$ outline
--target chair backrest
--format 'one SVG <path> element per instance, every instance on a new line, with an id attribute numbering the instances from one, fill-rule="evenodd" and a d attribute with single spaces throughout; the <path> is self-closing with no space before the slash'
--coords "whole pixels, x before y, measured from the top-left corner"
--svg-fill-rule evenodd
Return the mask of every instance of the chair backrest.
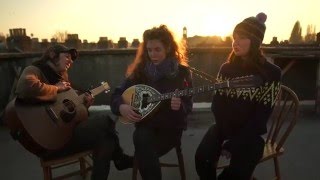
<path id="1" fill-rule="evenodd" d="M 281 149 L 287 138 L 291 132 L 296 123 L 298 117 L 299 107 L 299 100 L 297 96 L 294 91 L 287 87 L 288 86 L 281 85 L 280 93 L 279 94 L 274 108 L 270 118 L 269 121 L 271 121 L 271 125 L 267 135 L 266 142 L 276 146 L 276 151 L 279 151 Z"/>

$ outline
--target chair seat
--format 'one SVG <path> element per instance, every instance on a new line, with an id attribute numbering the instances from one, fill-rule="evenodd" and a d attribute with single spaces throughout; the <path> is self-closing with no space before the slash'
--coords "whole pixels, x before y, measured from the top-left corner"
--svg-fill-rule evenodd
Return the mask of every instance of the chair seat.
<path id="1" fill-rule="evenodd" d="M 90 150 L 86 150 L 88 151 L 84 151 L 65 156 L 54 158 L 46 159 L 40 158 L 40 162 L 43 169 L 44 176 L 44 180 L 63 179 L 76 175 L 80 175 L 84 178 L 86 175 L 88 171 L 92 170 L 92 161 L 91 157 L 92 155 L 92 151 Z M 74 170 L 70 172 L 56 177 L 53 177 L 53 170 L 61 167 L 65 167 L 73 164 L 78 164 L 80 165 L 80 169 L 75 171 Z"/>
<path id="2" fill-rule="evenodd" d="M 71 162 L 83 157 L 91 155 L 92 151 L 91 150 L 80 152 L 66 156 L 64 156 L 56 158 L 44 159 L 40 158 L 41 164 L 43 166 L 53 166 L 66 163 L 69 162 Z"/>
<path id="3" fill-rule="evenodd" d="M 263 156 L 260 161 L 261 162 L 272 158 L 278 156 L 282 155 L 284 152 L 284 148 L 280 148 L 278 151 L 276 150 L 277 144 L 271 145 L 273 144 L 267 143 L 266 143 L 264 148 L 264 152 Z"/>

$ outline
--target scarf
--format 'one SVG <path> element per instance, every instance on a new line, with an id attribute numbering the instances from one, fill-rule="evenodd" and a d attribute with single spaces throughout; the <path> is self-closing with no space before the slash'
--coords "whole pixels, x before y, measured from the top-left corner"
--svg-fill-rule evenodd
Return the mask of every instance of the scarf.
<path id="1" fill-rule="evenodd" d="M 52 83 L 52 85 L 57 83 L 61 81 L 68 81 L 67 76 L 67 74 L 66 73 L 61 75 L 62 74 L 59 74 L 52 69 L 48 64 L 44 63 L 37 63 L 39 64 L 34 64 L 34 66 L 38 67 L 44 75 L 49 82 L 51 85 Z"/>
<path id="2" fill-rule="evenodd" d="M 147 62 L 145 67 L 145 71 L 147 75 L 147 77 L 153 81 L 154 82 L 166 77 L 167 78 L 171 78 L 175 77 L 178 73 L 178 62 L 176 59 L 172 58 L 168 58 L 164 60 L 160 64 L 156 65 L 150 61 Z"/>

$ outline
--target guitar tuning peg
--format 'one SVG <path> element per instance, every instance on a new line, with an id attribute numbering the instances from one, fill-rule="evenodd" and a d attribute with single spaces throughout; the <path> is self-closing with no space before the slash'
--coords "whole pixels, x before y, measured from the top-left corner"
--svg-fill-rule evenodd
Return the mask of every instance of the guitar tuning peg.
<path id="1" fill-rule="evenodd" d="M 106 94 L 110 92 L 110 89 L 107 90 L 103 92 L 107 93 Z"/>
<path id="2" fill-rule="evenodd" d="M 99 84 L 104 84 L 106 82 L 103 81 Z"/>

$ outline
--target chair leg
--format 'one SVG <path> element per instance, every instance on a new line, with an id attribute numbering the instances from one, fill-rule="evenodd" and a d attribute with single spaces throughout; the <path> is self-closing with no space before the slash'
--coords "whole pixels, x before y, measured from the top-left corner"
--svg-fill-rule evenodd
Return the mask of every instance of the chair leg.
<path id="1" fill-rule="evenodd" d="M 185 172 L 184 161 L 183 155 L 181 149 L 181 147 L 179 146 L 176 147 L 176 152 L 178 159 L 179 168 L 181 177 L 181 180 L 186 180 L 186 176 Z"/>
<path id="2" fill-rule="evenodd" d="M 280 170 L 278 159 L 279 158 L 275 157 L 273 158 L 274 162 L 274 165 L 276 177 L 277 180 L 280 180 L 281 179 Z"/>
<path id="3" fill-rule="evenodd" d="M 49 167 L 41 167 L 43 168 L 43 172 L 44 180 L 52 180 L 52 175 L 51 168 Z"/>
<path id="4" fill-rule="evenodd" d="M 86 172 L 86 163 L 83 157 L 81 158 L 79 158 L 80 172 L 80 173 L 83 178 L 85 178 L 87 173 Z"/>
<path id="5" fill-rule="evenodd" d="M 138 168 L 138 162 L 135 156 L 134 158 L 132 172 L 132 180 L 137 180 Z"/>

